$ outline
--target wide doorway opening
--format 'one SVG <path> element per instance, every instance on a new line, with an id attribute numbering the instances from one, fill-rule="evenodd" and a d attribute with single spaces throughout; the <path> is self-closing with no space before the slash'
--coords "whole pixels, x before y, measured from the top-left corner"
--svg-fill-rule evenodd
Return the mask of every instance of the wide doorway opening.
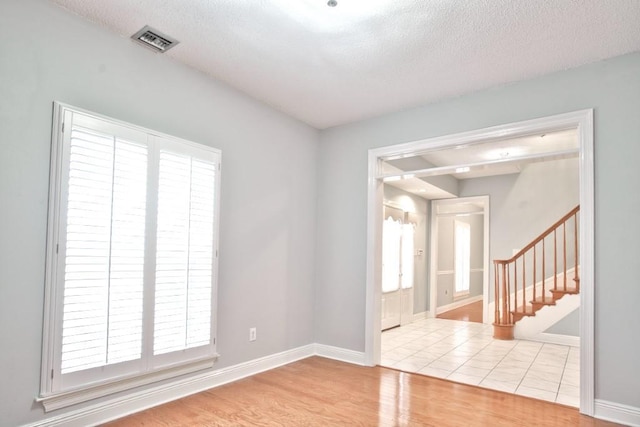
<path id="1" fill-rule="evenodd" d="M 448 371 L 447 379 L 464 381 L 465 375 L 481 378 L 497 367 L 479 366 L 477 360 L 458 372 L 460 366 L 490 347 L 496 353 L 511 354 L 517 362 L 520 354 L 539 356 L 564 358 L 563 367 L 575 370 L 575 378 L 565 385 L 564 392 L 578 384 L 579 396 L 569 402 L 557 401 L 579 407 L 582 413 L 593 415 L 593 144 L 592 111 L 588 110 L 371 150 L 369 154 L 369 189 L 366 360 L 371 365 L 389 363 L 382 358 L 383 280 L 390 270 L 383 266 L 384 221 L 388 218 L 384 207 L 390 187 L 407 199 L 425 199 L 428 227 L 425 248 L 415 246 L 421 237 L 413 236 L 412 261 L 426 263 L 427 284 L 418 283 L 415 265 L 412 284 L 413 309 L 412 322 L 384 332 L 410 345 L 403 351 L 409 353 L 423 345 L 430 346 L 423 356 L 396 368 L 441 377 L 444 371 Z M 521 341 L 492 343 L 493 324 L 496 305 L 491 260 L 510 256 L 515 253 L 546 224 L 575 202 L 580 206 L 579 233 L 580 295 L 575 314 L 567 317 L 579 346 L 561 342 Z M 491 231 L 481 227 L 485 237 L 490 237 L 496 227 L 495 219 L 503 220 L 505 234 L 518 228 L 520 243 L 503 238 L 487 238 L 482 265 L 472 262 L 471 248 L 473 223 L 488 223 L 491 214 Z M 459 326 L 452 320 L 437 317 L 442 314 L 464 306 L 467 296 L 482 301 L 482 322 Z M 487 211 L 472 208 L 465 211 L 454 201 L 466 197 L 486 197 Z M 522 376 L 517 384 L 523 392 L 528 386 L 541 386 Z M 527 198 L 529 192 L 545 197 L 547 208 L 542 209 L 537 198 Z M 482 297 L 471 294 L 475 283 L 482 283 Z M 492 185 L 492 190 L 482 193 L 479 183 Z M 486 376 L 486 381 L 473 384 L 488 387 L 491 377 Z M 439 234 L 448 233 L 444 243 L 437 240 Z M 554 394 L 560 396 L 561 375 Z M 498 390 L 504 377 L 494 382 Z M 410 334 L 399 337 L 401 328 Z M 500 194 L 509 196 L 505 204 Z M 514 220 L 513 211 L 519 211 Z"/>

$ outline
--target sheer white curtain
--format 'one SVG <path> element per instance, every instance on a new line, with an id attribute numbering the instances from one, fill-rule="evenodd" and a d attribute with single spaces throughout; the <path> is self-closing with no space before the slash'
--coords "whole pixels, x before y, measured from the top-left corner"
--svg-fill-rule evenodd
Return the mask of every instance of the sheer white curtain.
<path id="1" fill-rule="evenodd" d="M 401 284 L 403 289 L 409 289 L 413 287 L 414 281 L 414 236 L 415 224 L 402 224 L 402 262 L 401 266 L 402 270 L 402 277 Z"/>
<path id="2" fill-rule="evenodd" d="M 383 227 L 383 243 L 382 266 L 382 293 L 390 292 L 398 290 L 400 285 L 400 255 L 401 243 L 402 225 L 401 221 L 395 221 L 392 217 L 388 217 L 384 222 Z"/>

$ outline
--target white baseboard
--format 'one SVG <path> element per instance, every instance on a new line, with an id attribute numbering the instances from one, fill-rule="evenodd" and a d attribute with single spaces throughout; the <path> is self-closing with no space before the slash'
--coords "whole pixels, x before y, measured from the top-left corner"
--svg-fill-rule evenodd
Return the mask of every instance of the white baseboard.
<path id="1" fill-rule="evenodd" d="M 563 345 L 575 347 L 580 347 L 580 337 L 576 336 L 563 335 L 557 334 L 543 333 L 539 333 L 539 334 L 527 337 L 526 340 L 541 342 L 546 343 Z"/>
<path id="2" fill-rule="evenodd" d="M 346 361 L 357 358 L 360 353 L 360 361 L 355 363 L 363 364 L 365 354 L 328 346 L 321 346 L 320 350 L 327 355 L 317 353 L 316 344 L 311 344 L 301 347 L 213 371 L 209 371 L 165 384 L 140 391 L 127 394 L 79 409 L 71 411 L 30 424 L 23 427 L 51 427 L 55 426 L 80 427 L 100 424 L 196 393 L 203 391 L 290 363 L 318 354 Z"/>
<path id="3" fill-rule="evenodd" d="M 479 301 L 483 300 L 483 295 L 478 295 L 473 297 L 467 298 L 445 305 L 436 308 L 436 315 L 470 304 Z"/>
<path id="4" fill-rule="evenodd" d="M 431 313 L 429 311 L 425 311 L 423 312 L 417 313 L 413 315 L 413 317 L 412 321 L 414 322 L 419 320 L 426 319 L 431 317 Z"/>
<path id="5" fill-rule="evenodd" d="M 594 416 L 595 418 L 618 423 L 630 426 L 640 426 L 640 408 L 602 400 L 596 398 L 595 403 L 595 411 Z"/>
<path id="6" fill-rule="evenodd" d="M 365 366 L 365 357 L 364 353 L 332 346 L 320 344 L 314 344 L 315 351 L 314 352 L 315 355 L 350 363 Z"/>

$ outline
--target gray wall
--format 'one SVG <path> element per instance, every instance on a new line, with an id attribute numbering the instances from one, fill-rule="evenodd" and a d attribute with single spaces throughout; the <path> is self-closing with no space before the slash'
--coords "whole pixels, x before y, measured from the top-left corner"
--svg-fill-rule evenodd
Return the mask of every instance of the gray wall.
<path id="1" fill-rule="evenodd" d="M 579 320 L 580 316 L 579 309 L 576 309 L 570 313 L 546 330 L 544 331 L 545 333 L 573 336 L 579 336 Z"/>
<path id="2" fill-rule="evenodd" d="M 414 246 L 416 250 L 423 249 L 423 255 L 414 257 L 415 264 L 414 275 L 414 304 L 413 313 L 416 314 L 428 311 L 429 304 L 428 277 L 427 271 L 429 257 L 428 252 L 428 228 L 427 224 L 428 210 L 428 202 L 424 199 L 389 185 L 384 185 L 384 200 L 392 202 L 396 205 L 406 206 L 407 211 L 414 212 L 409 214 L 409 221 L 416 224 L 414 239 Z"/>
<path id="3" fill-rule="evenodd" d="M 636 242 L 640 227 L 635 215 L 640 209 L 640 195 L 632 185 L 640 181 L 640 120 L 640 53 L 500 87 L 355 124 L 317 132 L 205 76 L 174 63 L 169 57 L 152 53 L 61 10 L 44 0 L 4 0 L 0 1 L 0 313 L 0 366 L 4 367 L 0 390 L 0 425 L 14 426 L 44 418 L 41 407 L 32 401 L 39 389 L 47 197 L 52 100 L 58 100 L 174 135 L 218 147 L 223 150 L 220 281 L 219 344 L 219 368 L 313 342 L 364 351 L 366 261 L 367 149 L 587 108 L 595 108 L 596 180 L 596 398 L 640 408 L 638 353 L 640 349 L 640 329 L 619 327 L 635 324 L 640 292 L 633 270 L 628 268 L 640 257 L 640 248 Z M 247 327 L 258 326 L 258 341 L 247 342 Z"/>
<path id="4" fill-rule="evenodd" d="M 439 307 L 463 300 L 459 298 L 454 299 L 455 276 L 451 271 L 455 270 L 455 241 L 454 224 L 456 220 L 470 224 L 471 249 L 470 270 L 483 269 L 484 249 L 483 245 L 484 223 L 484 215 L 476 215 L 455 217 L 451 215 L 438 216 L 438 249 L 437 258 L 438 262 L 437 275 L 437 299 L 436 306 Z M 472 298 L 483 294 L 483 271 L 470 271 L 469 295 L 463 299 Z"/>
<path id="5" fill-rule="evenodd" d="M 577 158 L 530 164 L 519 174 L 464 180 L 460 181 L 460 197 L 479 195 L 490 195 L 490 205 L 491 259 L 509 259 L 513 254 L 513 249 L 520 249 L 536 237 L 573 208 L 579 204 L 579 166 Z"/>
<path id="6" fill-rule="evenodd" d="M 521 249 L 579 204 L 579 165 L 577 159 L 566 159 L 540 163 L 533 163 L 524 168 L 521 173 L 508 175 L 461 180 L 459 187 L 461 197 L 485 195 L 490 195 L 490 262 L 495 259 L 510 259 L 514 250 Z M 550 237 L 545 252 L 547 260 L 546 276 L 552 276 L 553 255 Z M 573 242 L 570 226 L 567 233 L 568 251 L 567 265 L 573 266 Z M 489 276 L 490 289 L 489 296 L 490 301 L 494 301 L 494 272 L 490 267 Z M 530 267 L 533 261 L 528 258 L 527 262 Z M 563 258 L 558 255 L 560 264 Z"/>
<path id="7" fill-rule="evenodd" d="M 0 381 L 0 426 L 14 426 L 44 418 L 41 406 L 33 401 L 39 392 L 44 283 L 45 248 L 52 114 L 52 101 L 57 100 L 221 149 L 223 165 L 219 288 L 218 347 L 221 357 L 216 367 L 224 367 L 314 342 L 313 302 L 314 290 L 318 132 L 162 55 L 158 55 L 68 13 L 44 0 L 1 0 L 0 7 L 0 331 L 2 377 Z M 248 327 L 258 326 L 257 342 L 248 343 Z"/>
<path id="8" fill-rule="evenodd" d="M 368 149 L 589 108 L 595 110 L 595 288 L 596 398 L 640 408 L 640 366 L 635 359 L 640 350 L 640 328 L 620 328 L 636 322 L 636 309 L 640 302 L 640 291 L 634 270 L 629 268 L 640 258 L 640 247 L 637 243 L 640 227 L 636 217 L 640 209 L 640 194 L 633 185 L 640 181 L 640 170 L 637 166 L 640 148 L 640 52 L 586 66 L 491 89 L 358 123 L 322 131 L 319 158 L 317 276 L 315 305 L 317 342 L 364 352 L 366 277 L 367 161 Z M 348 307 L 335 307 L 336 301 L 348 301 Z M 339 211 L 332 208 L 337 201 L 341 207 Z"/>

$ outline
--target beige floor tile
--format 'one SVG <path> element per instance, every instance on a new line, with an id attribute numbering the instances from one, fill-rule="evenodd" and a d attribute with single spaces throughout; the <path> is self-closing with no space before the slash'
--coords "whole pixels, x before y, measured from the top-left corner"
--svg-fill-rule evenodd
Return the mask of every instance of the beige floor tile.
<path id="1" fill-rule="evenodd" d="M 562 383 L 560 383 L 560 385 L 558 393 L 561 394 L 568 396 L 572 396 L 577 397 L 579 398 L 580 394 L 580 388 L 575 386 L 569 385 Z"/>
<path id="2" fill-rule="evenodd" d="M 520 384 L 521 387 L 532 388 L 557 393 L 559 389 L 559 382 L 550 381 L 546 381 L 541 379 L 532 378 L 528 376 L 525 376 Z"/>
<path id="3" fill-rule="evenodd" d="M 464 366 L 466 366 L 476 368 L 486 369 L 490 370 L 496 367 L 499 362 L 499 360 L 480 360 L 473 358 L 471 358 L 466 362 Z"/>
<path id="4" fill-rule="evenodd" d="M 556 396 L 557 398 L 557 393 L 555 392 L 548 391 L 525 387 L 520 385 L 515 392 L 515 394 L 529 397 L 548 401 L 555 402 Z"/>
<path id="5" fill-rule="evenodd" d="M 505 341 L 492 339 L 493 329 L 490 325 L 460 322 L 443 319 L 421 319 L 410 324 L 383 332 L 381 365 L 403 370 L 498 390 L 551 401 L 573 406 L 579 406 L 580 348 L 521 340 Z"/>
<path id="6" fill-rule="evenodd" d="M 458 373 L 467 375 L 478 376 L 482 378 L 486 377 L 491 371 L 491 369 L 482 368 L 470 366 L 468 366 L 467 362 L 456 370 L 455 373 Z"/>
<path id="7" fill-rule="evenodd" d="M 483 379 L 483 377 L 476 376 L 463 374 L 462 373 L 454 372 L 447 377 L 448 380 L 454 381 L 466 384 L 474 385 L 478 385 Z"/>
<path id="8" fill-rule="evenodd" d="M 424 368 L 423 368 L 418 371 L 418 373 L 434 377 L 441 378 L 447 378 L 452 372 L 453 371 L 443 369 L 439 369 L 428 366 Z"/>
<path id="9" fill-rule="evenodd" d="M 579 371 L 571 371 L 565 370 L 562 376 L 561 382 L 564 384 L 572 386 L 579 387 L 580 383 L 580 375 Z"/>
<path id="10" fill-rule="evenodd" d="M 559 393 L 556 398 L 556 403 L 563 404 L 565 405 L 574 407 L 579 408 L 580 404 L 580 400 L 579 396 L 574 396 L 561 394 Z"/>
<path id="11" fill-rule="evenodd" d="M 510 393 L 514 393 L 518 386 L 518 382 L 512 382 L 502 381 L 486 378 L 481 381 L 479 385 L 483 387 L 499 391 Z"/>
<path id="12" fill-rule="evenodd" d="M 534 369 L 529 369 L 525 377 L 532 380 L 545 381 L 560 383 L 562 377 L 562 373 L 550 372 L 538 371 Z"/>

